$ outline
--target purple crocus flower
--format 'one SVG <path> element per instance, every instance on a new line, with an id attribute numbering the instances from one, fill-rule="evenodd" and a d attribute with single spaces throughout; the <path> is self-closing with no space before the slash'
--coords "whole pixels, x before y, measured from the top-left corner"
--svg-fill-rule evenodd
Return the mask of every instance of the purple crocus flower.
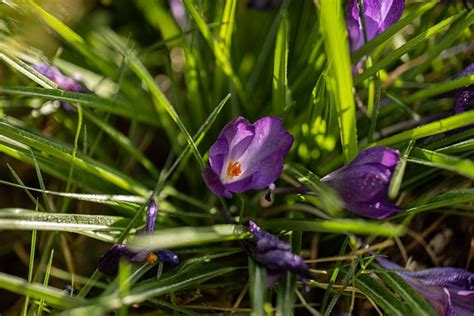
<path id="1" fill-rule="evenodd" d="M 361 216 L 378 219 L 382 219 L 402 209 L 386 201 L 388 197 L 388 190 L 392 175 L 399 158 L 399 151 L 384 147 L 373 147 L 360 152 L 358 156 L 351 162 L 347 165 L 329 174 L 320 180 L 324 182 L 335 190 L 344 203 L 346 209 Z"/>
<path id="2" fill-rule="evenodd" d="M 256 190 L 266 188 L 275 181 L 283 171 L 284 157 L 289 151 L 293 143 L 293 136 L 284 130 L 281 117 L 266 116 L 251 124 L 246 118 L 238 117 L 226 125 L 219 135 L 216 142 L 212 145 L 209 151 L 209 159 L 210 167 L 204 168 L 203 173 L 204 180 L 209 189 L 216 195 L 231 198 L 233 192 L 242 192 L 252 189 Z"/>
<path id="3" fill-rule="evenodd" d="M 80 78 L 72 78 L 65 75 L 57 68 L 46 63 L 41 63 L 33 67 L 34 69 L 56 84 L 58 85 L 58 87 L 64 90 L 74 92 L 89 93 L 90 91 L 86 88 L 85 88 L 84 84 Z M 61 102 L 64 108 L 69 109 L 73 109 L 71 105 L 65 102 Z"/>
<path id="4" fill-rule="evenodd" d="M 131 250 L 124 244 L 115 244 L 99 259 L 98 270 L 107 275 L 113 276 L 117 274 L 120 259 L 124 257 L 128 258 L 131 262 L 143 262 L 145 261 L 152 264 L 158 261 L 160 261 L 167 266 L 173 267 L 179 264 L 179 258 L 174 252 L 165 249 L 161 249 L 150 251 L 142 251 L 136 252 Z M 155 227 L 155 222 L 158 211 L 157 205 L 154 200 L 152 200 L 147 210 L 145 230 L 146 234 L 153 234 Z"/>
<path id="5" fill-rule="evenodd" d="M 382 267 L 393 270 L 426 299 L 440 315 L 451 316 L 474 315 L 474 274 L 463 269 L 448 267 L 427 269 L 415 272 L 408 272 L 396 264 L 384 258 L 377 257 L 377 261 Z"/>
<path id="6" fill-rule="evenodd" d="M 182 0 L 169 0 L 169 5 L 171 13 L 175 20 L 178 25 L 183 29 L 187 29 L 188 25 L 188 20 L 185 7 Z"/>
<path id="7" fill-rule="evenodd" d="M 274 235 L 262 230 L 254 221 L 249 221 L 247 225 L 254 238 L 255 243 L 245 241 L 244 244 L 251 257 L 258 263 L 266 267 L 268 275 L 267 278 L 267 282 L 268 286 L 271 286 L 279 280 L 287 270 L 295 273 L 305 284 L 305 280 L 309 273 L 309 269 L 303 258 L 292 253 L 290 245 L 286 242 L 279 239 Z"/>
<path id="8" fill-rule="evenodd" d="M 403 12 L 405 4 L 405 0 L 363 0 L 364 15 L 368 42 L 384 31 L 393 24 L 399 20 Z M 349 37 L 351 52 L 355 51 L 362 47 L 365 44 L 363 27 L 359 12 L 358 0 L 349 0 L 347 5 L 346 20 Z"/>

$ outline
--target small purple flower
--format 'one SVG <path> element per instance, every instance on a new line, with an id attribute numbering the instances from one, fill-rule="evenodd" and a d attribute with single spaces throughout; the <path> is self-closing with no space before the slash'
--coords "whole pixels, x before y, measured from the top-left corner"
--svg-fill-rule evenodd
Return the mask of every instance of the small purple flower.
<path id="1" fill-rule="evenodd" d="M 274 235 L 262 230 L 254 221 L 249 221 L 247 225 L 254 238 L 255 243 L 247 242 L 249 241 L 244 242 L 247 250 L 253 259 L 258 263 L 266 267 L 268 275 L 267 280 L 268 286 L 271 286 L 281 278 L 286 271 L 290 271 L 294 273 L 305 283 L 305 280 L 309 273 L 309 269 L 303 258 L 292 253 L 290 245 L 286 242 L 280 240 Z"/>
<path id="2" fill-rule="evenodd" d="M 384 31 L 389 27 L 399 20 L 403 12 L 405 4 L 405 0 L 363 0 L 363 5 L 367 37 L 368 42 Z M 362 47 L 365 44 L 363 27 L 359 12 L 358 0 L 349 0 L 347 5 L 346 20 L 349 37 L 351 52 L 355 51 Z"/>
<path id="3" fill-rule="evenodd" d="M 74 92 L 89 93 L 90 91 L 86 88 L 85 88 L 84 84 L 81 79 L 77 78 L 72 78 L 65 75 L 57 68 L 46 63 L 41 63 L 33 67 L 34 69 L 56 84 L 58 85 L 58 87 L 64 90 Z M 65 102 L 60 103 L 67 109 L 72 109 L 71 105 Z"/>
<path id="4" fill-rule="evenodd" d="M 402 209 L 386 201 L 388 197 L 388 190 L 392 175 L 399 158 L 399 152 L 386 147 L 373 147 L 360 152 L 358 156 L 351 162 L 347 165 L 329 174 L 320 180 L 324 182 L 335 190 L 344 203 L 346 209 L 361 216 L 378 219 L 382 219 Z"/>
<path id="5" fill-rule="evenodd" d="M 124 244 L 115 244 L 99 259 L 98 270 L 104 274 L 112 276 L 117 274 L 120 259 L 124 257 L 128 258 L 131 262 L 145 262 L 152 264 L 160 260 L 165 266 L 173 267 L 179 264 L 179 257 L 174 252 L 165 249 L 161 249 L 150 251 L 142 251 L 136 252 L 131 250 Z M 146 234 L 153 234 L 155 227 L 155 222 L 158 211 L 157 205 L 154 200 L 152 200 L 147 210 L 145 230 Z"/>
<path id="6" fill-rule="evenodd" d="M 405 281 L 426 298 L 426 299 L 440 315 L 451 316 L 470 315 L 474 315 L 474 274 L 463 269 L 448 267 L 427 269 L 415 272 L 409 272 L 404 270 L 396 264 L 384 258 L 377 257 L 377 262 L 383 267 L 392 270 L 405 280 Z"/>
<path id="7" fill-rule="evenodd" d="M 284 130 L 282 119 L 276 117 L 268 116 L 260 119 L 252 124 L 246 119 L 242 117 L 238 117 L 226 125 L 219 135 L 216 142 L 212 145 L 209 151 L 209 159 L 210 167 L 203 169 L 203 178 L 209 189 L 216 195 L 231 198 L 233 192 L 242 192 L 252 189 L 256 190 L 266 188 L 275 181 L 283 171 L 284 157 L 289 151 L 293 143 L 293 136 Z"/>

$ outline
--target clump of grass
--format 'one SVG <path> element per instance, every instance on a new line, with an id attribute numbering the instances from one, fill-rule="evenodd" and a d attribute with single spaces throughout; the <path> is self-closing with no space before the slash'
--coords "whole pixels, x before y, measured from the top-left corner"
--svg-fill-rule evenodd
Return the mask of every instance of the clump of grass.
<path id="1" fill-rule="evenodd" d="M 407 3 L 402 19 L 360 49 L 350 54 L 342 1 L 283 1 L 273 10 L 259 11 L 248 7 L 244 1 L 183 1 L 184 16 L 178 25 L 165 1 L 105 2 L 73 9 L 59 2 L 40 4 L 30 0 L 1 4 L 0 53 L 0 144 L 1 182 L 0 228 L 5 241 L 0 252 L 1 311 L 14 314 L 49 313 L 168 313 L 183 314 L 227 312 L 258 315 L 329 314 L 340 312 L 363 314 L 373 310 L 391 315 L 434 313 L 422 297 L 395 274 L 371 264 L 375 254 L 384 254 L 403 265 L 472 267 L 472 216 L 474 165 L 472 161 L 474 129 L 458 129 L 474 123 L 474 111 L 452 115 L 453 96 L 457 90 L 474 84 L 474 75 L 454 77 L 471 62 L 474 13 L 461 4 Z M 279 115 L 295 140 L 270 202 L 265 199 L 265 190 L 235 194 L 232 199 L 218 199 L 206 188 L 201 175 L 210 148 L 223 126 L 238 115 L 253 121 L 265 115 Z M 404 210 L 385 220 L 369 220 L 345 211 L 339 197 L 319 179 L 352 160 L 362 150 L 378 144 L 400 150 L 401 158 L 390 184 L 389 197 Z M 272 289 L 266 286 L 266 269 L 250 259 L 239 241 L 252 238 L 243 224 L 250 218 L 288 242 L 310 265 L 309 291 L 289 272 Z M 106 277 L 96 270 L 98 260 L 112 244 L 122 242 L 139 247 L 171 248 L 181 257 L 181 264 L 173 269 L 157 264 L 121 262 L 117 277 Z M 64 91 L 33 67 L 42 61 L 55 65 L 69 77 L 80 75 L 90 93 Z M 145 208 L 153 197 L 160 207 L 155 233 L 145 239 L 139 237 L 145 222 Z M 353 77 L 352 64 L 364 58 L 368 63 Z M 222 212 L 236 221 L 227 224 Z M 311 190 L 311 194 L 296 189 L 302 187 Z M 64 101 L 73 108 L 63 108 Z"/>

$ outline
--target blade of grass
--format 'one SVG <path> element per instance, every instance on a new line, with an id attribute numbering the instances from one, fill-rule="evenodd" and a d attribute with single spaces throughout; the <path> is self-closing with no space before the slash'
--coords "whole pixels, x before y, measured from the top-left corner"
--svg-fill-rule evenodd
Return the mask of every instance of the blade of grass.
<path id="1" fill-rule="evenodd" d="M 331 1 L 322 1 L 320 4 L 321 8 L 320 10 L 321 32 L 323 36 L 330 71 L 332 79 L 328 81 L 335 97 L 340 131 L 340 136 L 344 157 L 346 163 L 350 162 L 358 153 L 357 142 L 356 119 L 356 114 L 353 93 L 353 85 L 346 27 L 344 21 L 344 12 L 341 0 L 335 0 Z"/>
<path id="2" fill-rule="evenodd" d="M 411 152 L 409 158 L 408 156 L 408 161 L 420 164 L 442 169 L 455 172 L 467 177 L 474 179 L 474 163 L 467 159 L 463 159 L 432 151 L 426 149 L 418 148 L 414 148 Z"/>
<path id="3" fill-rule="evenodd" d="M 288 54 L 289 46 L 288 42 L 289 24 L 288 16 L 285 12 L 282 16 L 278 30 L 277 35 L 274 54 L 273 79 L 273 89 L 272 97 L 273 111 L 272 113 L 280 115 L 284 112 L 286 112 L 292 104 L 291 95 L 288 84 L 287 72 L 288 62 Z"/>
<path id="4" fill-rule="evenodd" d="M 45 287 L 47 287 L 49 282 L 49 278 L 51 270 L 54 254 L 54 249 L 51 249 L 51 250 L 48 263 L 46 267 L 46 272 L 45 270 L 43 285 Z M 38 315 L 41 315 L 43 311 L 43 308 L 45 300 L 44 298 L 41 298 L 40 301 L 38 308 Z"/>
<path id="5" fill-rule="evenodd" d="M 249 280 L 250 304 L 252 309 L 251 316 L 267 316 L 266 307 L 268 298 L 267 281 L 267 272 L 265 268 L 257 264 L 253 259 L 249 257 L 248 260 Z"/>
<path id="6" fill-rule="evenodd" d="M 372 146 L 388 146 L 403 142 L 408 141 L 412 139 L 418 139 L 430 136 L 455 129 L 460 127 L 474 123 L 474 111 L 470 111 L 460 114 L 456 115 L 420 126 L 380 140 L 369 145 Z"/>
<path id="7" fill-rule="evenodd" d="M 403 178 L 408 158 L 413 147 L 415 143 L 414 139 L 410 141 L 400 156 L 400 158 L 393 173 L 392 178 L 390 182 L 389 189 L 389 198 L 394 199 L 398 195 Z"/>

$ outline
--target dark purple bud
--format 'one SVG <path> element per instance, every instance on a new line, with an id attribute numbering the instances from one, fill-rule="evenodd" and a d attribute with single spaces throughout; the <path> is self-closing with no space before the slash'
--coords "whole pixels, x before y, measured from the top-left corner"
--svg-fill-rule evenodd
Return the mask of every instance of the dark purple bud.
<path id="1" fill-rule="evenodd" d="M 389 27 L 399 20 L 403 12 L 405 4 L 405 0 L 363 0 L 364 17 L 365 21 L 367 36 L 367 42 L 373 39 L 378 35 L 383 32 Z M 349 0 L 347 5 L 346 20 L 349 37 L 351 51 L 355 51 L 362 47 L 365 42 L 364 38 L 363 25 L 359 13 L 358 0 Z"/>
<path id="2" fill-rule="evenodd" d="M 173 267 L 179 264 L 180 262 L 179 258 L 177 254 L 170 250 L 164 249 L 160 249 L 162 250 L 158 250 L 154 251 L 155 254 L 162 263 L 166 266 Z"/>
<path id="3" fill-rule="evenodd" d="M 279 239 L 274 235 L 263 230 L 252 221 L 249 221 L 247 225 L 254 238 L 255 243 L 245 242 L 247 250 L 253 259 L 258 263 L 266 267 L 268 274 L 267 282 L 268 286 L 272 286 L 276 282 L 277 282 L 286 271 L 290 271 L 296 274 L 299 278 L 303 280 L 308 276 L 309 269 L 303 258 L 292 253 L 290 245 L 286 242 Z"/>
<path id="4" fill-rule="evenodd" d="M 282 119 L 268 116 L 260 119 L 252 124 L 246 119 L 242 117 L 238 117 L 226 125 L 219 135 L 216 142 L 212 145 L 209 151 L 209 158 L 210 168 L 205 168 L 202 175 L 207 186 L 214 194 L 228 198 L 232 197 L 232 192 L 243 192 L 251 189 L 256 190 L 266 188 L 277 179 L 282 172 L 284 161 L 284 157 L 289 151 L 293 143 L 293 137 L 283 129 Z"/>
<path id="5" fill-rule="evenodd" d="M 461 315 L 474 315 L 474 274 L 463 269 L 447 267 L 441 268 L 434 268 L 413 272 L 406 271 L 391 261 L 377 256 L 377 261 L 382 267 L 393 270 L 424 297 L 440 315 L 452 316 Z"/>
<path id="6" fill-rule="evenodd" d="M 103 273 L 107 275 L 112 276 L 116 275 L 118 271 L 119 262 L 122 257 L 132 258 L 136 254 L 130 250 L 123 244 L 115 244 L 99 259 L 98 266 L 98 270 Z"/>
<path id="7" fill-rule="evenodd" d="M 372 147 L 363 151 L 349 164 L 325 176 L 322 180 L 324 182 L 335 190 L 344 203 L 346 209 L 361 216 L 378 219 L 384 218 L 402 209 L 387 202 L 388 194 L 388 190 L 392 175 L 399 158 L 399 151 L 384 147 Z"/>
<path id="8" fill-rule="evenodd" d="M 280 1 L 281 0 L 250 0 L 247 2 L 247 6 L 250 8 L 258 10 L 273 10 L 279 5 Z"/>
<path id="9" fill-rule="evenodd" d="M 47 78 L 57 84 L 59 88 L 69 91 L 74 92 L 89 93 L 90 91 L 84 87 L 84 83 L 80 79 L 76 78 L 71 78 L 65 75 L 57 68 L 53 66 L 49 65 L 45 63 L 40 64 L 32 67 Z M 60 103 L 67 109 L 73 109 L 71 105 L 65 102 Z"/>
<path id="10" fill-rule="evenodd" d="M 157 205 L 154 199 L 152 199 L 149 206 L 148 207 L 146 215 L 146 233 L 151 235 L 154 231 L 155 227 L 155 223 L 158 211 Z"/>
<path id="11" fill-rule="evenodd" d="M 470 85 L 468 86 L 457 90 L 454 96 L 453 109 L 454 114 L 460 114 L 467 111 L 474 109 L 473 107 L 474 103 L 474 85 Z M 473 75 L 474 73 L 474 63 L 466 67 L 463 71 L 459 73 L 456 77 L 457 78 L 464 76 Z M 455 130 L 454 132 L 460 132 L 472 128 L 474 128 L 474 124 L 470 124 L 472 125 L 465 126 Z"/>

